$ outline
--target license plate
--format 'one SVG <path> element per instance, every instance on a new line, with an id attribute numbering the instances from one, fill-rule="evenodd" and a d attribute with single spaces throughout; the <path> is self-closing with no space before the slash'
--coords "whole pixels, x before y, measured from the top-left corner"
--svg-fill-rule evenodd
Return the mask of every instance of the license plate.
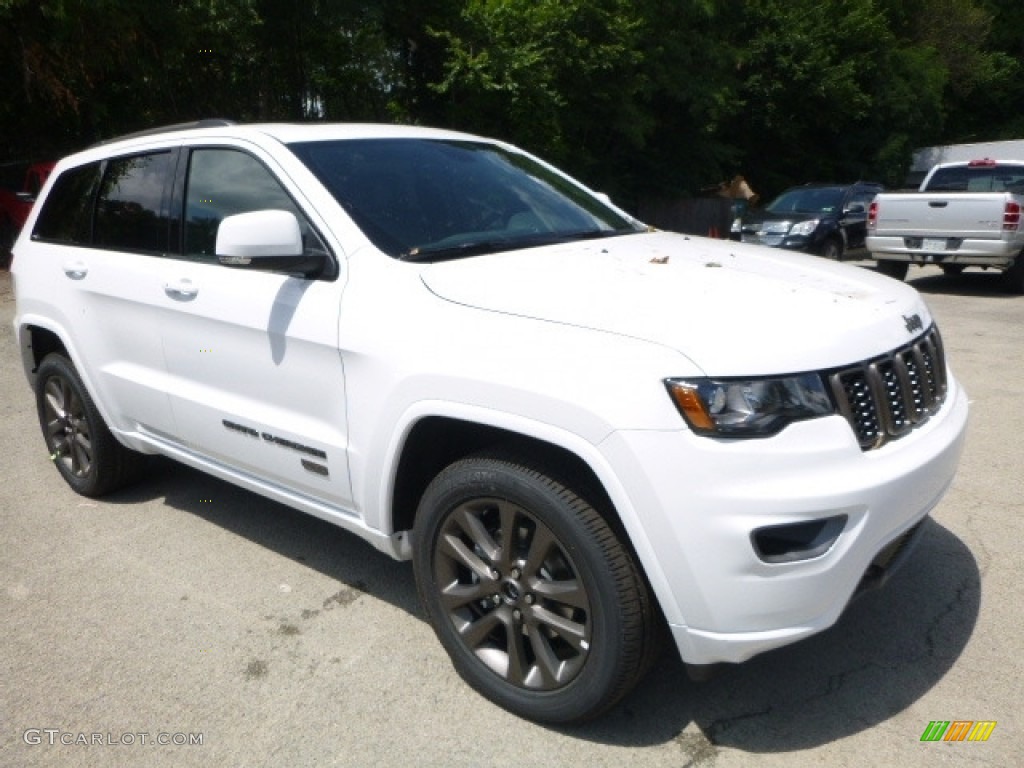
<path id="1" fill-rule="evenodd" d="M 924 238 L 922 245 L 922 250 L 928 252 L 943 252 L 946 250 L 947 242 L 945 239 L 931 238 Z"/>

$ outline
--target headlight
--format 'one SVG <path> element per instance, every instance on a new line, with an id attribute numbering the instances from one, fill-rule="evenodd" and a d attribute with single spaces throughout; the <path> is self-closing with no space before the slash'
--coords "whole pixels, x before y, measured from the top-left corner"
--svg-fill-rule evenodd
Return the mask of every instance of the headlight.
<path id="1" fill-rule="evenodd" d="M 821 377 L 816 374 L 803 374 L 789 377 L 766 379 L 723 380 L 703 379 L 669 379 L 665 381 L 669 394 L 694 433 L 724 437 L 763 437 L 775 434 L 792 422 L 832 414 L 834 407 Z"/>
<path id="2" fill-rule="evenodd" d="M 793 225 L 789 232 L 789 236 L 811 236 L 819 224 L 819 220 L 815 219 L 799 222 Z"/>

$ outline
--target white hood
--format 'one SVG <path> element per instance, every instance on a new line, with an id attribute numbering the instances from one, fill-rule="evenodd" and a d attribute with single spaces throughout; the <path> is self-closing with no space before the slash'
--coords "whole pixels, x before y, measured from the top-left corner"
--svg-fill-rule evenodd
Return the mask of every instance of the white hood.
<path id="1" fill-rule="evenodd" d="M 836 367 L 864 360 L 907 343 L 923 330 L 912 321 L 915 314 L 926 329 L 931 323 L 930 313 L 915 290 L 871 270 L 770 248 L 670 233 L 646 233 L 441 262 L 425 268 L 422 279 L 432 292 L 449 301 L 480 309 L 560 323 L 633 337 L 673 348 L 686 356 L 710 376 L 788 373 Z"/>

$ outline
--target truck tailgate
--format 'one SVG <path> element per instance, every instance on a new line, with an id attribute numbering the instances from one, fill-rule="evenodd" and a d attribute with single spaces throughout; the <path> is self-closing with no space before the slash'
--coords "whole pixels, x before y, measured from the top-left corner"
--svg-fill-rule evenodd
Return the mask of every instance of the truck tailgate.
<path id="1" fill-rule="evenodd" d="M 894 193 L 882 194 L 877 197 L 877 223 L 872 233 L 879 236 L 896 235 L 915 237 L 954 237 L 970 239 L 1000 239 L 1003 234 L 1003 220 L 1006 204 L 1012 197 L 1005 193 L 924 193 Z"/>

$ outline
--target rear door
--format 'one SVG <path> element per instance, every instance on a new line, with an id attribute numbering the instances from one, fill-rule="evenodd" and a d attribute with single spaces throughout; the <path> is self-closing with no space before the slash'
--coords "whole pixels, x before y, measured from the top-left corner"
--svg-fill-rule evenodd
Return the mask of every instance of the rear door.
<path id="1" fill-rule="evenodd" d="M 111 428 L 127 432 L 148 431 L 161 434 L 174 433 L 174 424 L 167 394 L 167 379 L 160 335 L 162 294 L 155 280 L 168 247 L 170 196 L 178 158 L 177 149 L 169 148 L 132 154 L 68 169 L 57 179 L 35 224 L 30 245 L 23 257 L 40 261 L 44 267 L 25 271 L 25 279 L 46 279 L 46 287 L 29 290 L 26 295 L 47 296 L 51 304 L 41 315 L 57 319 L 72 356 Z"/>

